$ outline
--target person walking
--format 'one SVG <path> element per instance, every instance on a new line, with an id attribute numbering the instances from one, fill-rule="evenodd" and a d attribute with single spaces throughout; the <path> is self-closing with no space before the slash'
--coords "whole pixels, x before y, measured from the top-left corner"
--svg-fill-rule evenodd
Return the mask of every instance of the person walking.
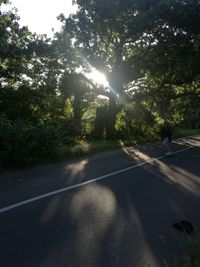
<path id="1" fill-rule="evenodd" d="M 171 143 L 172 141 L 172 131 L 171 127 L 169 123 L 164 123 L 164 124 L 160 126 L 159 133 L 161 137 L 162 143 L 167 151 L 165 155 L 166 156 L 172 156 L 173 154 Z"/>

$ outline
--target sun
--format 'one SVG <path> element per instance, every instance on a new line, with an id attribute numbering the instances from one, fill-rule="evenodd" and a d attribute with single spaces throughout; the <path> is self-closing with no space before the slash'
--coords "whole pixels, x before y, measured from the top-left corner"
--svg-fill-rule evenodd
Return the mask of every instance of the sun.
<path id="1" fill-rule="evenodd" d="M 93 82 L 97 83 L 99 85 L 103 85 L 104 87 L 108 87 L 109 85 L 109 84 L 107 80 L 105 75 L 100 72 L 96 69 L 92 69 L 92 71 L 86 76 L 90 79 L 94 81 Z"/>

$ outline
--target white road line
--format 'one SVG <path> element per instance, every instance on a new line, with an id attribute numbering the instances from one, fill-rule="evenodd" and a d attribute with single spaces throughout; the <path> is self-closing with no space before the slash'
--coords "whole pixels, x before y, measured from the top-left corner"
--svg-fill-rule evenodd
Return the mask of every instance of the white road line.
<path id="1" fill-rule="evenodd" d="M 151 160 L 146 161 L 120 170 L 113 172 L 107 174 L 84 182 L 63 188 L 47 193 L 19 202 L 0 209 L 0 213 L 3 213 L 21 206 L 23 206 L 41 199 L 49 197 L 63 192 L 67 191 L 86 185 L 109 177 L 114 175 L 128 171 L 133 169 L 150 163 L 164 158 L 166 156 L 159 156 L 161 157 L 154 158 Z M 184 151 L 192 148 L 192 146 L 187 146 L 189 147 L 184 148 L 173 153 L 176 154 L 180 153 Z"/>

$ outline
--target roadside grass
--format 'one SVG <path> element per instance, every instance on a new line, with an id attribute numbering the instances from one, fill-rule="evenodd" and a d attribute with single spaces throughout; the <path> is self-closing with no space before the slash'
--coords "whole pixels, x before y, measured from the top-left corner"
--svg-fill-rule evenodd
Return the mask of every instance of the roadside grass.
<path id="1" fill-rule="evenodd" d="M 177 259 L 172 263 L 168 263 L 166 259 L 165 263 L 165 267 L 200 267 L 200 237 L 198 234 L 197 236 L 191 237 L 186 240 L 185 244 L 186 252 L 187 250 L 186 255 L 178 259 Z"/>
<path id="2" fill-rule="evenodd" d="M 76 144 L 73 146 L 71 146 L 63 147 L 64 151 L 64 153 L 63 157 L 68 158 L 74 158 L 86 155 L 89 155 L 94 153 L 103 151 L 118 148 L 120 147 L 120 143 L 116 140 L 111 141 L 101 140 L 103 141 L 97 140 L 92 141 L 86 140 L 78 140 Z"/>
<path id="3" fill-rule="evenodd" d="M 74 140 L 74 145 L 60 145 L 55 148 L 54 154 L 54 158 L 36 158 L 26 164 L 17 165 L 19 164 L 9 166 L 11 165 L 4 166 L 0 164 L 0 171 L 11 170 L 25 168 L 37 165 L 42 165 L 50 163 L 55 163 L 67 160 L 72 160 L 77 159 L 83 156 L 88 156 L 96 153 L 101 152 L 118 149 L 127 146 L 137 145 L 138 144 L 151 143 L 159 139 L 158 137 L 153 135 L 149 136 L 143 136 L 135 135 L 128 138 L 108 140 L 94 140 L 78 139 Z"/>
<path id="4" fill-rule="evenodd" d="M 74 146 L 69 146 L 57 148 L 59 149 L 58 154 L 60 154 L 60 158 L 63 159 L 72 159 L 77 158 L 81 156 L 94 154 L 94 153 L 106 151 L 121 148 L 125 146 L 129 146 L 147 143 L 151 143 L 158 140 L 159 137 L 153 135 L 148 137 L 135 135 L 128 138 L 121 139 L 107 140 L 78 140 Z"/>
<path id="5" fill-rule="evenodd" d="M 56 153 L 55 152 L 56 157 L 52 160 L 44 159 L 45 160 L 37 159 L 39 160 L 33 164 L 44 164 L 48 162 L 58 162 L 62 160 L 72 160 L 84 156 L 95 154 L 95 153 L 107 151 L 121 148 L 126 146 L 130 146 L 142 144 L 152 143 L 156 142 L 160 140 L 160 136 L 156 133 L 152 133 L 145 136 L 143 135 L 134 135 L 127 137 L 117 139 L 109 140 L 98 140 L 76 139 L 75 144 L 71 146 L 70 145 L 66 146 L 62 145 L 58 147 Z M 179 137 L 183 137 L 191 135 L 200 134 L 200 129 L 185 129 L 177 128 L 174 133 L 175 138 Z"/>
<path id="6" fill-rule="evenodd" d="M 124 147 L 125 146 L 129 146 L 155 142 L 160 140 L 160 138 L 158 134 L 152 133 L 153 134 L 147 136 L 135 135 L 125 138 L 110 140 L 78 140 L 74 146 L 62 147 L 60 148 L 60 152 L 57 154 L 60 154 L 60 159 L 72 159 L 77 158 L 81 156 L 94 154 L 94 153 L 106 151 Z M 177 128 L 174 132 L 174 138 L 183 137 L 189 136 L 192 135 L 200 134 L 200 129 L 187 129 Z"/>
<path id="7" fill-rule="evenodd" d="M 200 134 L 200 129 L 188 129 L 180 128 L 176 128 L 174 132 L 174 136 L 175 138 L 178 137 L 183 137 L 187 136 Z"/>
<path id="8" fill-rule="evenodd" d="M 21 168 L 34 166 L 39 164 L 41 165 L 49 163 L 54 163 L 66 160 L 71 160 L 85 156 L 91 155 L 97 153 L 121 148 L 126 146 L 130 146 L 142 144 L 152 143 L 160 141 L 160 137 L 156 132 L 152 132 L 147 135 L 134 135 L 127 137 L 110 140 L 98 140 L 76 139 L 73 145 L 60 145 L 55 148 L 55 151 L 52 151 L 53 157 L 46 158 L 36 158 L 26 164 L 22 165 L 17 164 L 13 166 L 2 166 L 0 163 L 0 171 L 11 169 Z M 200 134 L 200 129 L 185 129 L 177 128 L 174 133 L 174 138 L 187 136 L 191 135 Z"/>

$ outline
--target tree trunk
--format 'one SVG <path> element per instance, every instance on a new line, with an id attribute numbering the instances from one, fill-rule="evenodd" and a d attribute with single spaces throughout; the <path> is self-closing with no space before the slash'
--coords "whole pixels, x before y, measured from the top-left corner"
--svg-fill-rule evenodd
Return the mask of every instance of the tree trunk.
<path id="1" fill-rule="evenodd" d="M 108 139 L 112 139 L 114 137 L 115 133 L 115 125 L 117 113 L 116 100 L 116 98 L 114 94 L 111 94 L 109 98 L 109 102 L 107 118 L 106 129 L 106 136 Z"/>
<path id="2" fill-rule="evenodd" d="M 166 102 L 161 100 L 157 102 L 157 110 L 159 115 L 162 119 L 166 120 L 170 118 L 169 109 L 168 111 L 169 107 L 169 103 L 166 99 L 165 97 Z"/>
<path id="3" fill-rule="evenodd" d="M 73 110 L 74 112 L 74 125 L 75 131 L 77 135 L 80 135 L 82 131 L 81 118 L 81 96 L 79 92 L 77 92 L 74 96 Z"/>
<path id="4" fill-rule="evenodd" d="M 103 138 L 105 137 L 106 123 L 107 114 L 108 112 L 107 113 L 108 107 L 106 106 L 102 106 L 104 107 L 98 107 L 96 111 L 95 129 L 95 137 L 98 138 Z"/>
<path id="5" fill-rule="evenodd" d="M 200 128 L 200 109 L 197 109 L 197 110 L 195 114 L 196 123 L 195 124 L 195 128 L 198 129 Z"/>
<path id="6" fill-rule="evenodd" d="M 122 85 L 123 87 L 122 77 L 121 73 L 120 66 L 122 62 L 122 47 L 121 45 L 117 40 L 115 46 L 115 56 L 116 58 L 115 63 L 113 67 L 112 72 L 110 75 L 109 82 L 111 89 L 110 95 L 109 98 L 109 103 L 107 121 L 106 133 L 106 137 L 110 139 L 114 137 L 115 135 L 115 127 L 117 112 L 118 112 L 117 105 L 117 96 L 120 96 L 122 92 Z"/>

